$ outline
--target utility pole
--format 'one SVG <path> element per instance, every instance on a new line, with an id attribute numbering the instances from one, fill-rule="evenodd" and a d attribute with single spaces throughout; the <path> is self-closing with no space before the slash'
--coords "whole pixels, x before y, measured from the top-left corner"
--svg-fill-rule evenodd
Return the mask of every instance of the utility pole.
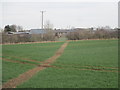
<path id="1" fill-rule="evenodd" d="M 43 29 L 43 13 L 46 11 L 40 11 L 42 14 L 42 24 L 41 29 Z"/>

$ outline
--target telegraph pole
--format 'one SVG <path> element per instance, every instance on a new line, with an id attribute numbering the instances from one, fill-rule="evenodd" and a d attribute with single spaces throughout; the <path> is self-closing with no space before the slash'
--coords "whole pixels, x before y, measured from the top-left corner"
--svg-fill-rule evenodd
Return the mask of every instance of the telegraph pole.
<path id="1" fill-rule="evenodd" d="M 41 29 L 43 29 L 43 13 L 46 11 L 40 11 L 42 14 L 42 22 Z"/>

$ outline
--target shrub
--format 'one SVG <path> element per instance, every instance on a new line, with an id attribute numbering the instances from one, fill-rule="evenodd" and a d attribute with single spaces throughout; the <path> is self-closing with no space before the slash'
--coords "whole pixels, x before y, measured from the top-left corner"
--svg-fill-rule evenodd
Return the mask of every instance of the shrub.
<path id="1" fill-rule="evenodd" d="M 98 30 L 78 30 L 74 32 L 70 32 L 65 36 L 69 39 L 67 40 L 75 40 L 88 39 L 105 39 L 114 38 L 118 38 L 118 30 L 107 30 L 102 29 Z"/>

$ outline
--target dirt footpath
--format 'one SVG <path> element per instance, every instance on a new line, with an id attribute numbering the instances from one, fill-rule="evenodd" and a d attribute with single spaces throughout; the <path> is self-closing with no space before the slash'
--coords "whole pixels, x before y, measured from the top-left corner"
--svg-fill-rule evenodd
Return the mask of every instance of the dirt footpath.
<path id="1" fill-rule="evenodd" d="M 58 50 L 54 55 L 55 56 L 53 56 L 46 60 L 40 65 L 37 67 L 27 71 L 27 72 L 24 73 L 19 75 L 17 78 L 14 78 L 3 84 L 2 88 L 17 88 L 15 87 L 21 84 L 27 80 L 28 80 L 34 75 L 38 72 L 45 69 L 45 68 L 49 67 L 49 65 L 53 63 L 57 58 L 61 56 L 61 55 L 64 51 L 64 50 L 68 44 L 68 42 L 65 42 Z"/>
<path id="2" fill-rule="evenodd" d="M 39 42 L 26 42 L 14 43 L 8 43 L 0 44 L 1 45 L 10 45 L 23 44 L 27 44 L 40 43 L 46 43 L 59 42 L 63 42 L 61 41 L 43 41 Z"/>

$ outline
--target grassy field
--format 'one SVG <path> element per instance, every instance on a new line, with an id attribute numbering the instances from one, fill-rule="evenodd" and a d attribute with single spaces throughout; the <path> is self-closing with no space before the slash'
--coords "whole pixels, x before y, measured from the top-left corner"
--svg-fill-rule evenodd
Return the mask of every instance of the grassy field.
<path id="1" fill-rule="evenodd" d="M 3 56 L 1 57 L 14 60 L 22 60 L 27 61 L 27 59 L 30 59 L 39 61 L 43 61 L 53 55 L 58 48 L 64 43 L 62 42 L 54 42 L 50 43 L 40 43 L 26 44 L 9 45 L 3 45 Z"/>
<path id="2" fill-rule="evenodd" d="M 2 83 L 4 83 L 13 78 L 14 78 L 28 70 L 33 68 L 36 67 L 31 65 L 27 65 L 16 63 L 12 63 L 7 61 L 3 61 L 2 68 Z"/>
<path id="3" fill-rule="evenodd" d="M 43 88 L 117 88 L 118 86 L 118 63 L 118 41 L 116 40 L 90 40 L 88 41 L 76 41 L 78 42 L 71 41 L 60 58 L 58 58 L 56 62 L 51 65 L 54 67 L 50 67 L 44 70 L 39 72 L 35 75 L 29 80 L 22 84 L 17 87 L 20 88 Z"/>
<path id="4" fill-rule="evenodd" d="M 25 64 L 15 62 L 17 63 L 15 63 L 8 61 L 4 61 L 4 59 L 8 59 L 9 61 L 9 59 L 15 61 L 26 62 L 30 64 L 40 64 L 40 63 L 29 61 L 27 60 L 43 61 L 47 59 L 53 55 L 54 55 L 54 54 L 59 47 L 60 49 L 60 46 L 64 43 L 62 42 L 54 42 L 50 43 L 41 43 L 25 44 L 9 45 L 3 45 L 2 56 L 3 54 L 2 59 L 3 57 L 2 66 L 2 81 L 3 83 L 11 79 L 16 77 L 20 74 L 24 73 L 26 71 L 35 67 L 36 66 Z"/>
<path id="5" fill-rule="evenodd" d="M 83 66 L 96 66 L 111 67 L 118 67 L 118 44 L 117 40 L 93 40 L 88 41 L 84 41 L 70 42 L 70 43 L 66 49 L 63 55 L 59 58 L 55 64 L 58 65 L 65 64 L 74 66 L 78 65 Z"/>

